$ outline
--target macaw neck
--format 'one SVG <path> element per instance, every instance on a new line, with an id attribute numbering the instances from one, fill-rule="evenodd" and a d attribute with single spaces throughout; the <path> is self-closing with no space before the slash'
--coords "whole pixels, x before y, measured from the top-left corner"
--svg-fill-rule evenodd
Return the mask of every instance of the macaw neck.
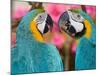
<path id="1" fill-rule="evenodd" d="M 23 42 L 24 40 L 28 42 L 29 42 L 29 39 L 34 41 L 35 42 L 39 42 L 37 41 L 42 42 L 44 41 L 43 37 L 39 31 L 38 30 L 36 26 L 36 25 L 35 21 L 32 21 L 29 26 L 29 27 L 26 28 L 24 24 L 26 23 L 21 23 L 21 24 L 17 29 L 17 39 L 16 37 L 17 41 L 17 44 L 19 42 Z M 21 39 L 21 40 L 20 41 L 20 39 Z"/>
<path id="2" fill-rule="evenodd" d="M 26 43 L 26 44 L 32 40 L 35 42 L 36 42 L 35 38 L 33 37 L 31 31 L 30 32 L 28 25 L 26 28 L 25 26 L 26 22 L 21 23 L 23 22 L 21 22 L 18 27 L 17 29 L 16 36 L 16 42 L 17 44 L 22 43 Z"/>
<path id="3" fill-rule="evenodd" d="M 91 21 L 85 20 L 84 23 L 86 28 L 86 32 L 84 36 L 82 36 L 88 39 L 92 44 L 96 44 L 96 29 L 94 24 L 93 21 Z M 80 38 L 81 40 L 82 38 L 83 37 Z"/>
<path id="4" fill-rule="evenodd" d="M 79 40 L 84 38 L 84 37 L 88 39 L 92 44 L 96 44 L 96 32 L 95 25 L 93 23 L 88 21 L 89 20 L 85 20 L 84 23 L 85 23 L 86 31 L 85 35 L 83 36 L 79 39 L 77 39 L 77 45 L 79 42 Z"/>
<path id="5" fill-rule="evenodd" d="M 84 24 L 85 22 L 86 32 L 85 36 L 82 36 L 88 39 L 92 44 L 96 44 L 96 26 L 93 21 L 91 17 L 89 15 L 82 11 L 80 11 L 80 13 L 85 19 Z"/>
<path id="6" fill-rule="evenodd" d="M 76 43 L 77 41 L 77 44 L 80 42 L 78 41 L 84 37 L 88 39 L 88 41 L 91 37 L 92 31 L 92 27 L 88 21 L 89 20 L 84 20 L 84 24 L 86 28 L 86 31 L 84 35 L 78 39 L 77 39 Z"/>
<path id="7" fill-rule="evenodd" d="M 91 37 L 92 32 L 92 28 L 89 22 L 87 21 L 89 20 L 85 20 L 84 22 L 85 28 L 86 26 L 86 31 L 84 36 L 88 39 Z"/>

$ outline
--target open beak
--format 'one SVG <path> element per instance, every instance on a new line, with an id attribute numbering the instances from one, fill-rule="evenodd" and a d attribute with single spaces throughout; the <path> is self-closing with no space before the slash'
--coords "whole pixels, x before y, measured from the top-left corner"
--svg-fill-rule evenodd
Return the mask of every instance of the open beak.
<path id="1" fill-rule="evenodd" d="M 61 28 L 64 32 L 68 33 L 70 36 L 74 37 L 75 36 L 75 32 L 76 32 L 74 28 L 75 27 L 63 25 L 62 24 Z"/>

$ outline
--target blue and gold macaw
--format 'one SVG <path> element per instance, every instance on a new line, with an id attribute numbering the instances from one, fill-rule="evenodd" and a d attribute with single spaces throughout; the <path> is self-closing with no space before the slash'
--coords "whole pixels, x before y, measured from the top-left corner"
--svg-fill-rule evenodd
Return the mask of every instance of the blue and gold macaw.
<path id="1" fill-rule="evenodd" d="M 75 65 L 75 70 L 82 70 L 95 69 L 96 67 L 96 27 L 92 20 L 90 16 L 81 10 L 67 10 L 69 11 L 65 11 L 61 16 L 59 19 L 59 22 L 58 22 L 61 29 L 66 33 L 72 37 L 77 39 L 78 41 L 77 47 L 76 50 Z"/>
<path id="2" fill-rule="evenodd" d="M 59 53 L 57 49 L 54 45 L 50 44 L 46 44 L 44 41 L 43 36 L 44 33 L 48 32 L 48 30 L 52 28 L 53 24 L 53 22 L 50 16 L 42 9 L 35 9 L 31 11 L 26 14 L 22 19 L 18 26 L 16 33 L 16 45 L 15 47 L 11 49 L 11 73 L 14 74 L 21 74 L 39 72 L 48 72 L 63 71 L 63 64 Z"/>

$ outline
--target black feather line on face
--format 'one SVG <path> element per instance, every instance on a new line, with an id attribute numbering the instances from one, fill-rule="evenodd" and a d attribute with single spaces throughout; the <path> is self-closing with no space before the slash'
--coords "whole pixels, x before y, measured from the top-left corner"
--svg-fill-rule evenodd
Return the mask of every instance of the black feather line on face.
<path id="1" fill-rule="evenodd" d="M 48 25 L 46 23 L 43 33 L 47 33 L 49 30 Z"/>
<path id="2" fill-rule="evenodd" d="M 44 30 L 43 34 L 44 33 L 47 33 L 49 30 L 49 26 L 51 31 L 52 28 L 53 26 L 53 21 L 51 17 L 50 16 L 49 14 L 47 17 L 46 24 Z"/>
<path id="3" fill-rule="evenodd" d="M 53 25 L 53 21 L 50 15 L 48 15 L 47 18 L 46 22 L 52 29 Z"/>

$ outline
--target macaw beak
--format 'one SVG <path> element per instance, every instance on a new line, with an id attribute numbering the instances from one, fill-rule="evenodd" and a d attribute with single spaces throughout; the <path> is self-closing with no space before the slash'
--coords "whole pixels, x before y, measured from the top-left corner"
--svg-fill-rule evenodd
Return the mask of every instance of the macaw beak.
<path id="1" fill-rule="evenodd" d="M 62 30 L 66 33 L 73 37 L 74 36 L 75 36 L 76 31 L 74 27 L 72 26 L 71 25 L 69 19 L 69 15 L 67 11 L 66 11 L 63 13 L 62 14 L 59 19 L 58 23 L 61 29 Z"/>

